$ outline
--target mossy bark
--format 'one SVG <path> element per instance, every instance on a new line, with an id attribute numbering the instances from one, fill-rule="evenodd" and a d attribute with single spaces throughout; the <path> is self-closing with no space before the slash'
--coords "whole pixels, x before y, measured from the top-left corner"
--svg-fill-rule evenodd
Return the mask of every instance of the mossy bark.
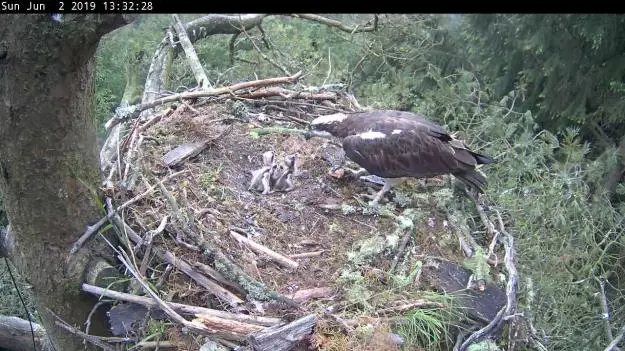
<path id="1" fill-rule="evenodd" d="M 0 131 L 0 189 L 4 197 L 4 203 L 16 244 L 12 259 L 23 275 L 32 286 L 36 304 L 46 330 L 57 350 L 71 350 L 94 349 L 56 325 L 52 312 L 71 325 L 81 329 L 97 299 L 81 293 L 80 287 L 87 264 L 94 255 L 88 248 L 84 248 L 68 261 L 68 254 L 75 240 L 85 231 L 86 225 L 96 222 L 101 214 L 93 195 L 100 181 L 94 119 L 94 54 L 101 36 L 126 22 L 122 15 L 65 15 L 62 22 L 54 21 L 50 15 L 32 15 L 6 15 L 0 23 Z M 91 333 L 105 333 L 105 321 L 97 319 L 92 320 Z"/>

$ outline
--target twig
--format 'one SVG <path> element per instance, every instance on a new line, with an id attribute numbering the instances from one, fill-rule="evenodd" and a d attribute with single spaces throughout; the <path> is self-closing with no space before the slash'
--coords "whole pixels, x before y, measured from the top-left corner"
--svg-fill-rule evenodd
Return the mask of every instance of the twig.
<path id="1" fill-rule="evenodd" d="M 260 48 L 257 45 L 253 39 L 247 32 L 244 28 L 242 28 L 242 32 L 244 33 L 255 49 L 262 57 L 265 60 L 275 67 L 277 68 L 285 74 L 290 76 L 290 74 L 286 68 L 281 65 L 271 58 L 264 54 Z"/>
<path id="2" fill-rule="evenodd" d="M 153 237 L 163 232 L 167 224 L 168 217 L 166 215 L 161 221 L 158 227 L 153 231 L 149 231 L 145 236 L 143 243 L 146 247 L 145 253 L 140 266 L 139 272 L 143 275 L 145 275 L 147 270 L 148 264 L 150 257 L 152 246 Z"/>
<path id="3" fill-rule="evenodd" d="M 273 260 L 277 263 L 285 267 L 296 269 L 299 267 L 299 264 L 291 259 L 268 248 L 249 239 L 242 236 L 234 231 L 230 231 L 230 235 L 236 240 L 244 244 L 254 251 L 263 254 L 267 256 Z"/>
<path id="4" fill-rule="evenodd" d="M 233 65 L 234 63 L 235 49 L 236 40 L 241 33 L 242 32 L 238 32 L 234 34 L 233 34 L 229 41 L 229 46 L 228 44 L 229 50 L 229 55 L 230 65 Z"/>

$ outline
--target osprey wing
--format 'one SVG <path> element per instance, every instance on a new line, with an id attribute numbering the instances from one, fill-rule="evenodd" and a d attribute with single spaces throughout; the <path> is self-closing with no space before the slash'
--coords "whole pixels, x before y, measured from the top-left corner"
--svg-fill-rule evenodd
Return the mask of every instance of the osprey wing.
<path id="1" fill-rule="evenodd" d="M 347 157 L 371 173 L 381 177 L 395 178 L 400 177 L 431 177 L 460 170 L 453 148 L 447 143 L 429 133 L 429 128 L 418 128 L 400 129 L 395 125 L 397 129 L 393 129 L 388 132 L 376 131 L 370 131 L 349 136 L 343 139 L 343 147 Z"/>

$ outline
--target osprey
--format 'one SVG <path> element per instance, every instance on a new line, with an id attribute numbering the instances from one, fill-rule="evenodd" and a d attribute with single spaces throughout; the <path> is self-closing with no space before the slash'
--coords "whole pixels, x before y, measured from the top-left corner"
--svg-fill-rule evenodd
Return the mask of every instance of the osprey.
<path id="1" fill-rule="evenodd" d="M 490 164 L 496 162 L 493 158 L 471 151 L 465 143 L 456 139 L 440 126 L 415 113 L 391 110 L 379 110 L 375 111 L 348 113 L 339 113 L 321 116 L 311 121 L 310 128 L 305 134 L 305 138 L 318 137 L 330 138 L 335 137 L 342 139 L 342 145 L 346 156 L 361 167 L 359 171 L 349 170 L 357 177 L 368 173 L 383 178 L 385 182 L 383 187 L 373 198 L 369 205 L 376 205 L 390 189 L 404 178 L 427 178 L 450 173 L 482 194 L 486 185 L 486 177 L 475 167 L 480 164 Z"/>

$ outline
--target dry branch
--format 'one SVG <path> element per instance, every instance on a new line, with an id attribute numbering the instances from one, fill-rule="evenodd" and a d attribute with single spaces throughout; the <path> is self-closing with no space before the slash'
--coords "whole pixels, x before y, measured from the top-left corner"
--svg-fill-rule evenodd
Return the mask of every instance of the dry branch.
<path id="1" fill-rule="evenodd" d="M 244 89 L 255 88 L 283 84 L 295 84 L 303 73 L 300 71 L 291 76 L 271 78 L 246 82 L 238 83 L 230 86 L 211 89 L 198 91 L 185 92 L 168 96 L 163 98 L 132 106 L 132 112 L 122 116 L 116 115 L 107 122 L 105 127 L 108 131 L 114 126 L 125 120 L 138 117 L 142 111 L 164 104 L 185 99 L 194 99 L 204 97 L 218 96 L 224 94 L 233 94 L 238 91 Z"/>
<path id="2" fill-rule="evenodd" d="M 231 292 L 224 288 L 205 276 L 195 271 L 189 263 L 180 258 L 176 258 L 171 252 L 158 249 L 160 250 L 155 250 L 156 254 L 164 261 L 175 266 L 206 289 L 211 293 L 231 306 L 235 308 L 244 303 L 244 301 Z"/>
<path id="3" fill-rule="evenodd" d="M 295 345 L 302 339 L 311 333 L 317 321 L 316 315 L 312 314 L 296 320 L 288 324 L 281 326 L 268 328 L 262 331 L 254 333 L 249 335 L 247 340 L 254 351 L 285 351 L 292 350 Z"/>
<path id="4" fill-rule="evenodd" d="M 242 98 L 251 99 L 256 99 L 280 96 L 281 97 L 287 99 L 300 99 L 321 101 L 325 100 L 329 100 L 336 101 L 338 98 L 337 94 L 332 92 L 318 93 L 298 91 L 295 91 L 277 87 L 270 88 L 265 88 L 257 90 L 253 92 L 240 94 L 238 96 Z"/>
<path id="5" fill-rule="evenodd" d="M 488 325 L 473 333 L 464 341 L 458 349 L 458 351 L 465 351 L 473 343 L 489 336 L 493 332 L 499 329 L 503 322 L 516 311 L 516 292 L 518 281 L 518 275 L 514 261 L 516 256 L 513 236 L 506 231 L 500 212 L 495 210 L 499 229 L 495 229 L 494 225 L 481 209 L 476 197 L 471 196 L 473 199 L 477 208 L 480 213 L 485 226 L 490 231 L 497 231 L 503 235 L 503 239 L 505 251 L 504 263 L 508 274 L 508 281 L 506 285 L 506 305 L 502 308 Z"/>
<path id="6" fill-rule="evenodd" d="M 245 291 L 241 286 L 224 278 L 223 275 L 218 272 L 209 266 L 199 262 L 194 262 L 193 266 L 208 276 L 221 284 L 228 286 L 238 291 L 239 292 L 244 293 Z"/>
<path id="7" fill-rule="evenodd" d="M 371 26 L 357 27 L 359 26 L 351 27 L 347 26 L 339 21 L 330 19 L 319 15 L 313 14 L 291 14 L 290 16 L 297 18 L 300 18 L 313 21 L 332 27 L 336 28 L 342 31 L 350 33 L 371 32 L 378 30 L 378 22 L 379 20 L 377 15 L 374 15 L 374 22 Z"/>
<path id="8" fill-rule="evenodd" d="M 205 315 L 250 324 L 254 324 L 262 326 L 274 326 L 283 322 L 278 318 L 256 316 L 245 314 L 234 313 L 218 310 L 201 307 L 193 306 L 170 302 L 165 303 L 180 314 L 193 316 L 198 315 Z M 153 308 L 158 306 L 154 300 L 149 298 L 116 291 L 83 283 L 82 286 L 82 291 L 98 296 L 102 296 L 121 301 L 124 301 L 141 305 L 147 308 Z"/>
<path id="9" fill-rule="evenodd" d="M 291 259 L 270 249 L 247 238 L 233 231 L 230 231 L 230 235 L 239 242 L 244 244 L 254 251 L 258 253 L 263 254 L 270 258 L 277 263 L 285 267 L 295 269 L 299 268 L 299 264 Z"/>
<path id="10" fill-rule="evenodd" d="M 233 320 L 217 317 L 210 315 L 196 314 L 193 322 L 202 324 L 211 329 L 219 331 L 226 331 L 231 333 L 243 335 L 237 340 L 245 340 L 245 335 L 266 329 L 265 327 L 253 324 L 250 324 Z"/>
<path id="11" fill-rule="evenodd" d="M 329 297 L 334 291 L 334 289 L 327 287 L 319 287 L 315 288 L 300 290 L 291 295 L 287 296 L 297 302 L 304 302 L 310 299 L 315 298 L 322 298 Z"/>
<path id="12" fill-rule="evenodd" d="M 194 74 L 199 86 L 203 89 L 207 89 L 210 85 L 208 78 L 200 62 L 196 52 L 188 36 L 184 25 L 176 14 L 172 15 L 173 21 L 173 26 L 177 33 L 178 38 L 179 42 L 185 53 L 187 57 L 187 60 L 191 69 Z"/>

